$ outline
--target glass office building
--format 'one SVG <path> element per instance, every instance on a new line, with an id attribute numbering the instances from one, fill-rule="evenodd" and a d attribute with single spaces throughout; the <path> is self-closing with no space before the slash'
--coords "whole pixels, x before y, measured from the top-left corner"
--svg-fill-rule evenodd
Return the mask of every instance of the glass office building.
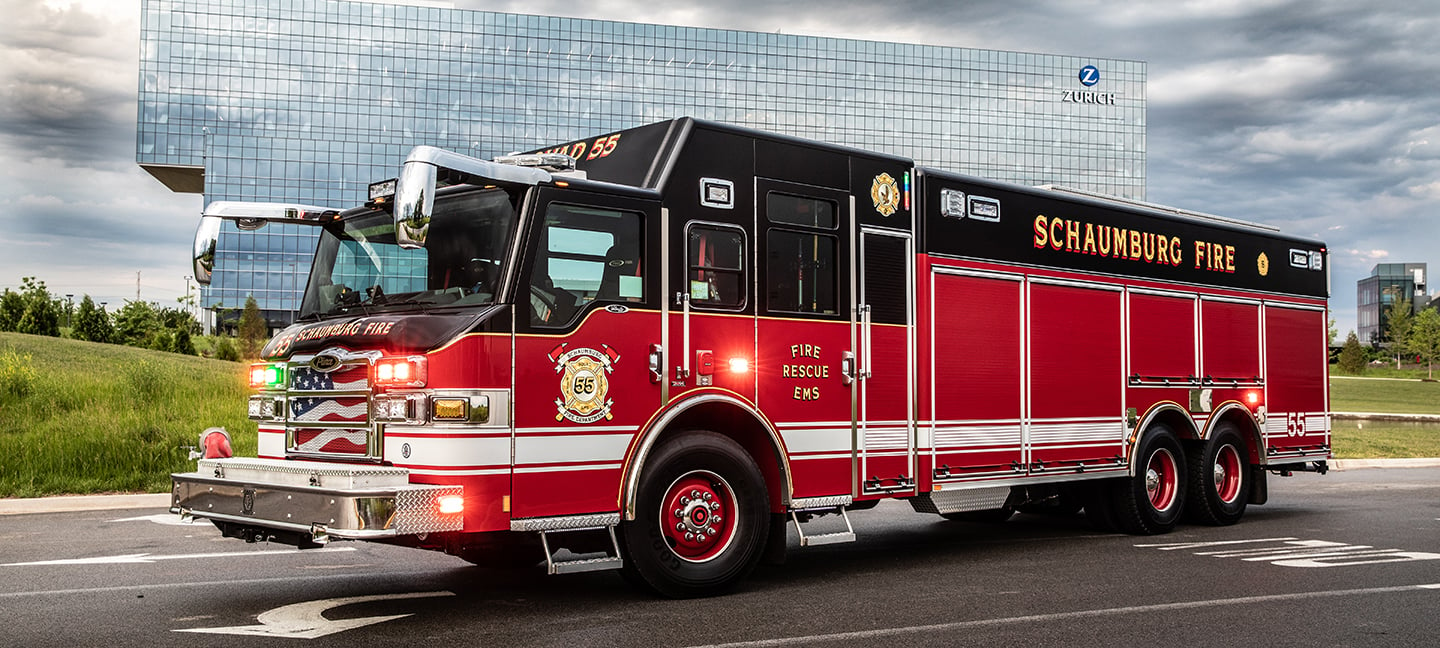
<path id="1" fill-rule="evenodd" d="M 677 116 L 691 116 L 907 156 L 924 164 L 1017 183 L 1062 185 L 1136 199 L 1145 198 L 1146 70 L 1143 62 L 937 46 L 330 0 L 142 0 L 137 162 L 174 191 L 202 193 L 205 200 L 285 201 L 344 208 L 362 202 L 369 182 L 394 176 L 411 147 L 424 143 L 483 158 L 604 133 Z M 227 224 L 221 239 L 213 283 L 204 293 L 202 306 L 236 308 L 253 294 L 273 325 L 288 323 L 308 273 L 314 234 L 308 227 L 276 226 L 244 233 Z"/>
<path id="2" fill-rule="evenodd" d="M 1428 305 L 1429 298 L 1426 292 L 1426 279 L 1427 263 L 1390 263 L 1373 266 L 1371 275 L 1357 282 L 1357 336 L 1362 343 L 1371 344 L 1389 341 L 1389 314 L 1395 303 L 1409 300 L 1412 314 L 1418 313 Z"/>

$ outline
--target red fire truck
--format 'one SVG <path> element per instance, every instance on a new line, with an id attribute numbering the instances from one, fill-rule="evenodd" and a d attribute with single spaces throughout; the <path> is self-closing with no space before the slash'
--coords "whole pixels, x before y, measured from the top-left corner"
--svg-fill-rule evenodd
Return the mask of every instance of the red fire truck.
<path id="1" fill-rule="evenodd" d="M 258 458 L 230 457 L 224 430 L 208 429 L 197 472 L 174 475 L 173 511 L 213 521 L 226 536 L 314 547 L 332 539 L 370 540 L 445 551 L 473 561 L 542 559 L 551 573 L 616 568 L 663 595 L 681 597 L 722 592 L 763 561 L 782 558 L 792 524 L 802 546 L 855 539 L 847 513 L 892 498 L 949 518 L 1004 520 L 1015 511 L 1084 513 L 1101 528 L 1139 534 L 1166 533 L 1184 517 L 1203 524 L 1229 525 L 1267 497 L 1266 475 L 1324 470 L 1330 453 L 1326 352 L 1328 275 L 1325 245 L 1251 223 L 1060 189 L 1015 186 L 918 166 L 906 159 L 683 117 L 490 162 L 425 146 L 415 148 L 396 180 L 373 185 L 368 203 L 345 211 L 298 205 L 212 202 L 197 233 L 197 277 L 209 277 L 221 218 L 253 230 L 269 222 L 312 223 L 321 235 L 297 323 L 272 338 L 251 370 L 250 416 L 258 425 Z M 830 513 L 824 533 L 807 525 Z"/>

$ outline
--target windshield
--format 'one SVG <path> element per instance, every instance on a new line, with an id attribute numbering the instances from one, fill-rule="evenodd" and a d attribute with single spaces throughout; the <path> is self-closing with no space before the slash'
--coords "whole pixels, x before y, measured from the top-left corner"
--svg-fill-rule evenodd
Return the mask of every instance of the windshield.
<path id="1" fill-rule="evenodd" d="M 516 197 L 500 189 L 491 189 L 436 198 L 427 248 L 402 250 L 396 243 L 392 215 L 378 211 L 324 227 L 299 314 L 301 319 L 430 307 L 493 304 L 516 227 Z"/>

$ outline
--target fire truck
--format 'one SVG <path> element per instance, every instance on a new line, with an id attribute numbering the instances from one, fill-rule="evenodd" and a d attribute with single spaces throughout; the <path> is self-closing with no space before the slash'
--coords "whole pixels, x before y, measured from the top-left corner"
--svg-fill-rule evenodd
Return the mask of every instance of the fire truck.
<path id="1" fill-rule="evenodd" d="M 448 552 L 474 562 L 543 563 L 551 574 L 613 568 L 663 596 L 690 597 L 725 591 L 763 561 L 779 561 L 795 536 L 800 547 L 855 540 L 849 513 L 893 498 L 950 519 L 1002 521 L 1016 512 L 1084 514 L 1100 528 L 1135 534 L 1164 534 L 1181 521 L 1227 526 L 1267 498 L 1267 476 L 1324 471 L 1331 451 L 1327 379 L 1328 258 L 1324 244 L 1253 223 L 1063 189 L 1017 186 L 920 166 L 909 159 L 684 117 L 489 161 L 420 145 L 395 179 L 373 185 L 366 204 L 342 211 L 307 205 L 211 202 L 196 238 L 196 278 L 209 279 L 221 220 L 251 230 L 278 221 L 319 227 L 319 242 L 296 324 L 273 336 L 250 371 L 249 416 L 258 427 L 258 457 L 232 457 L 226 430 L 206 430 L 196 472 L 173 475 L 173 512 L 212 521 L 225 536 L 313 547 L 338 539 L 374 541 Z"/>

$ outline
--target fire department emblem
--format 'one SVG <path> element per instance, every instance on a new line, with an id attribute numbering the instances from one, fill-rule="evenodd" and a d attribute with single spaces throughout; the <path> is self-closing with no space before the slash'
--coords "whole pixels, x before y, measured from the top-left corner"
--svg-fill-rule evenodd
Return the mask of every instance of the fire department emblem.
<path id="1" fill-rule="evenodd" d="M 1268 275 L 1269 265 L 1269 260 L 1267 254 L 1261 252 L 1257 260 L 1257 268 L 1259 273 L 1262 277 Z"/>
<path id="2" fill-rule="evenodd" d="M 900 199 L 900 192 L 896 180 L 887 173 L 882 173 L 874 178 L 871 190 L 871 195 L 874 206 L 878 213 L 887 217 L 895 213 L 899 207 Z"/>
<path id="3" fill-rule="evenodd" d="M 601 349 L 581 348 L 565 351 L 566 344 L 561 344 L 548 355 L 555 364 L 555 372 L 560 375 L 560 395 L 555 401 L 557 409 L 556 421 L 567 420 L 578 423 L 589 423 L 602 419 L 610 420 L 614 417 L 611 411 L 613 400 L 607 398 L 608 388 L 608 375 L 619 358 L 619 353 L 606 345 L 601 344 Z"/>

